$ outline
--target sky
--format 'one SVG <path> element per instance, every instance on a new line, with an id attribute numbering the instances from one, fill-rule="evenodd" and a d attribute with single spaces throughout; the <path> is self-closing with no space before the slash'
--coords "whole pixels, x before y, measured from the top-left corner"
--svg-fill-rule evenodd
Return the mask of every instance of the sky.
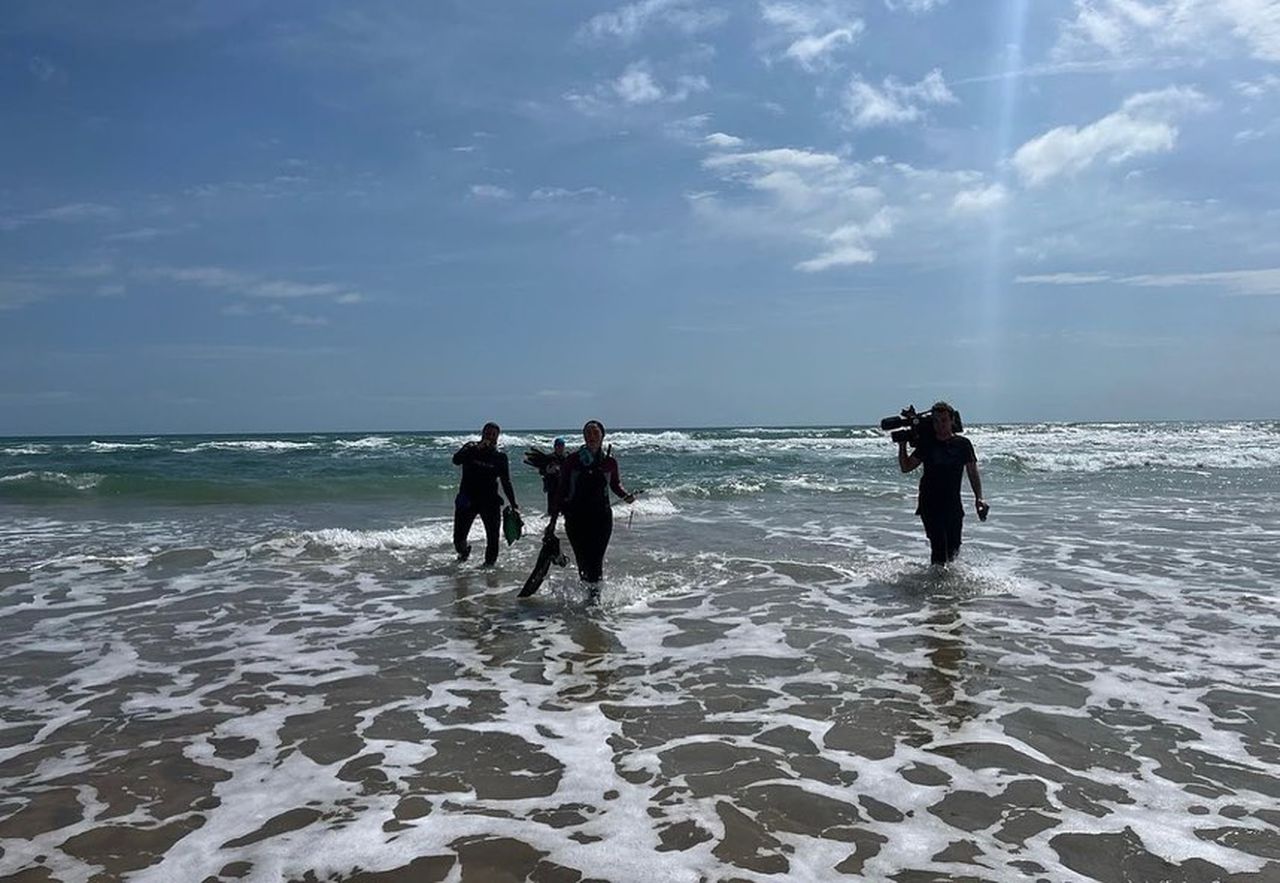
<path id="1" fill-rule="evenodd" d="M 1278 418 L 1280 413 L 1280 0 L 761 0 L 310 2 L 147 0 L 119 3 L 6 0 L 0 12 L 0 435 L 411 430 L 579 426 L 587 417 L 624 427 L 872 423 L 906 405 L 949 399 L 970 422 Z"/>

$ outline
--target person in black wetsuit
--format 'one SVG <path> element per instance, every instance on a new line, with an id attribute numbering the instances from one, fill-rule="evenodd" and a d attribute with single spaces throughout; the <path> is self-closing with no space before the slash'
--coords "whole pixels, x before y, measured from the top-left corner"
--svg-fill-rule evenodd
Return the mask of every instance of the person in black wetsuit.
<path id="1" fill-rule="evenodd" d="M 953 410 L 948 403 L 940 401 L 931 407 L 935 441 L 920 446 L 908 454 L 905 441 L 899 441 L 898 459 L 901 471 L 907 473 L 923 465 L 924 471 L 920 482 L 917 513 L 921 517 L 931 548 L 931 564 L 945 564 L 955 558 L 961 544 L 964 510 L 960 495 L 962 473 L 967 472 L 979 515 L 984 518 L 987 510 L 974 450 L 970 440 L 953 432 Z"/>
<path id="2" fill-rule="evenodd" d="M 602 579 L 603 561 L 612 534 L 612 510 L 609 498 L 609 491 L 631 503 L 635 498 L 621 486 L 618 462 L 601 448 L 605 431 L 602 423 L 592 419 L 583 428 L 584 446 L 567 457 L 561 470 L 558 489 L 551 506 L 547 534 L 554 534 L 557 518 L 562 511 L 565 516 L 566 530 L 582 580 L 593 585 Z"/>
<path id="3" fill-rule="evenodd" d="M 565 439 L 561 437 L 554 438 L 553 451 L 539 469 L 543 482 L 543 487 L 547 500 L 547 510 L 549 514 L 552 510 L 554 497 L 558 489 L 560 474 L 567 456 Z"/>
<path id="4" fill-rule="evenodd" d="M 520 511 L 511 482 L 507 454 L 496 449 L 501 427 L 491 421 L 483 427 L 480 441 L 467 443 L 453 455 L 452 462 L 463 467 L 459 492 L 456 498 L 453 530 L 454 544 L 459 561 L 465 561 L 472 550 L 467 541 L 469 532 L 477 515 L 481 518 L 486 534 L 485 566 L 492 566 L 498 558 L 501 512 L 501 499 L 498 493 L 499 481 L 512 509 Z"/>

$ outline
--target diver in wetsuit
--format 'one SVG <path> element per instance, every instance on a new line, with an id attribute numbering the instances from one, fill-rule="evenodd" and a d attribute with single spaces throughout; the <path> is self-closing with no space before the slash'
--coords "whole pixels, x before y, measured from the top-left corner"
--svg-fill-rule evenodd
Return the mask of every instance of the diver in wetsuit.
<path id="1" fill-rule="evenodd" d="M 453 531 L 454 545 L 460 562 L 466 560 L 472 550 L 466 539 L 477 515 L 481 518 L 486 534 L 485 566 L 491 566 L 497 561 L 499 546 L 499 526 L 501 518 L 501 499 L 498 493 L 499 481 L 512 510 L 520 511 L 510 479 L 508 456 L 496 449 L 501 427 L 491 421 L 483 427 L 480 441 L 467 443 L 453 455 L 452 462 L 463 467 L 459 492 L 456 497 Z"/>
<path id="2" fill-rule="evenodd" d="M 930 543 L 932 564 L 944 564 L 956 558 L 961 544 L 964 510 L 960 495 L 962 473 L 967 472 L 979 517 L 985 519 L 988 507 L 983 497 L 982 486 L 974 449 L 970 441 L 953 430 L 953 410 L 948 403 L 940 401 L 931 407 L 934 442 L 918 447 L 911 453 L 907 452 L 905 441 L 899 441 L 898 459 L 901 471 L 907 473 L 923 465 L 924 469 L 919 488 L 917 512 L 920 516 Z"/>
<path id="3" fill-rule="evenodd" d="M 631 504 L 635 498 L 621 486 L 617 461 L 600 447 L 605 433 L 602 422 L 591 420 L 583 427 L 584 445 L 565 459 L 560 475 L 558 489 L 551 506 L 547 533 L 553 535 L 558 516 L 562 511 L 565 516 L 566 530 L 582 580 L 593 585 L 602 579 L 603 561 L 612 534 L 612 510 L 609 498 L 609 490 Z"/>
<path id="4" fill-rule="evenodd" d="M 526 456 L 525 462 L 536 467 L 542 479 L 543 488 L 547 501 L 547 510 L 549 514 L 552 510 L 554 497 L 558 490 L 560 474 L 567 457 L 565 438 L 558 437 L 554 439 L 552 453 L 546 454 L 533 448 Z M 536 450 L 537 457 L 533 456 Z"/>

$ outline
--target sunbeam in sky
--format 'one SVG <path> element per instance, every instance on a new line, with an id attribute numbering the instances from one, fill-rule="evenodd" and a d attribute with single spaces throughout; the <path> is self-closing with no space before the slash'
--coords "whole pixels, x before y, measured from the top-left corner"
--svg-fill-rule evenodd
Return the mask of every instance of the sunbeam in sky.
<path id="1" fill-rule="evenodd" d="M 1000 339 L 1006 317 L 1004 309 L 1009 293 L 1009 268 L 1012 262 L 1009 253 L 1007 195 L 1013 187 L 1010 162 L 1021 79 L 1019 75 L 1024 65 L 1023 45 L 1026 33 L 1028 0 L 1006 0 L 1003 50 L 998 56 L 1002 61 L 1001 75 L 990 84 L 990 90 L 998 96 L 994 103 L 994 122 L 992 206 L 987 221 L 987 242 L 981 282 L 980 337 L 986 344 L 982 348 L 981 375 L 991 390 L 999 390 L 1005 383 L 1006 364 Z"/>

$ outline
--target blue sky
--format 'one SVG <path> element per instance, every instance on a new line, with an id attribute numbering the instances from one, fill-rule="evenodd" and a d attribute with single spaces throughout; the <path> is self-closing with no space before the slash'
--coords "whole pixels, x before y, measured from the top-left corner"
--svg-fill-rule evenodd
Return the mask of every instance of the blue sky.
<path id="1" fill-rule="evenodd" d="M 589 415 L 620 426 L 871 422 L 907 403 L 952 399 L 971 421 L 1277 417 L 1280 401 L 1280 0 L 766 0 L 762 2 L 278 2 L 150 0 L 115 4 L 9 0 L 0 14 L 0 434 L 421 429 L 471 427 L 493 418 L 510 427 L 578 426 Z"/>

